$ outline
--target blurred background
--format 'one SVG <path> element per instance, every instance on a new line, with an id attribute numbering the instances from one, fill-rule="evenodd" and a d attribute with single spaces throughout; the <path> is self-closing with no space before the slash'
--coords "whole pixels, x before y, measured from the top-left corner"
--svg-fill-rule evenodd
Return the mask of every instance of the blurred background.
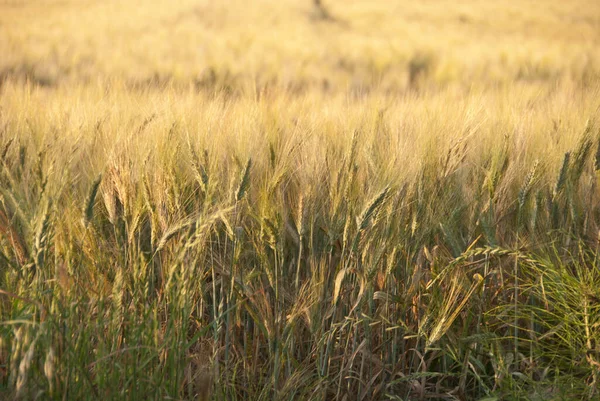
<path id="1" fill-rule="evenodd" d="M 44 86 L 119 80 L 133 87 L 146 85 L 193 86 L 199 89 L 243 90 L 276 87 L 298 92 L 314 89 L 326 91 L 355 90 L 365 92 L 375 88 L 391 92 L 426 86 L 471 85 L 502 85 L 513 82 L 552 82 L 568 80 L 585 86 L 596 79 L 600 68 L 600 2 L 585 0 L 561 1 L 506 0 L 501 2 L 476 0 L 375 1 L 299 0 L 212 1 L 192 0 L 162 0 L 1 0 L 0 8 L 0 83 L 9 79 L 25 80 Z"/>

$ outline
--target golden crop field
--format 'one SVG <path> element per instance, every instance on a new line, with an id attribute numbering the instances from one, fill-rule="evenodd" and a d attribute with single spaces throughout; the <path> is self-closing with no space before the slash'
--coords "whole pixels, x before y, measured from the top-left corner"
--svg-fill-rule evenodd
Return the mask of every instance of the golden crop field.
<path id="1" fill-rule="evenodd" d="M 600 400 L 600 2 L 589 0 L 461 0 L 259 0 L 253 1 L 151 0 L 0 0 L 0 400 L 462 400 Z"/>

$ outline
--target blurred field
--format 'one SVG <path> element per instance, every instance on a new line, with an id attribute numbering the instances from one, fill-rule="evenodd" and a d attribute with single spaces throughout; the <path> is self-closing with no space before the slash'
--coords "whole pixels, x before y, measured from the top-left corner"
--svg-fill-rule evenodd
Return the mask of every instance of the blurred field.
<path id="1" fill-rule="evenodd" d="M 600 363 L 600 3 L 595 1 L 269 1 L 0 1 L 0 400 L 87 400 L 529 400 L 600 399 Z"/>
<path id="2" fill-rule="evenodd" d="M 0 78 L 21 77 L 43 85 L 73 84 L 119 79 L 133 85 L 177 84 L 228 88 L 276 86 L 297 90 L 309 88 L 397 91 L 407 88 L 411 68 L 438 85 L 483 83 L 489 85 L 504 85 L 519 81 L 549 82 L 564 78 L 587 85 L 599 71 L 600 3 L 593 1 L 511 1 L 497 2 L 475 1 L 378 1 L 324 2 L 329 18 L 322 18 L 322 11 L 307 0 L 257 1 L 250 3 L 234 0 L 222 2 L 202 1 L 3 1 L 0 19 Z"/>

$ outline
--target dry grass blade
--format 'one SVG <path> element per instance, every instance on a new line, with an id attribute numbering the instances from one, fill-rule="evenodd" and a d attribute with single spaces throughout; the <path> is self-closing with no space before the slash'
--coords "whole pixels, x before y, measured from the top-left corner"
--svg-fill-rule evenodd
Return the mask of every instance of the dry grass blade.
<path id="1" fill-rule="evenodd" d="M 457 275 L 453 276 L 451 280 L 450 289 L 443 300 L 442 311 L 436 318 L 435 323 L 427 338 L 427 346 L 430 346 L 440 340 L 445 333 L 449 330 L 456 319 L 469 301 L 472 295 L 483 283 L 483 278 L 478 273 L 473 277 L 474 281 L 470 286 L 469 290 L 462 295 L 460 289 L 462 286 Z"/>

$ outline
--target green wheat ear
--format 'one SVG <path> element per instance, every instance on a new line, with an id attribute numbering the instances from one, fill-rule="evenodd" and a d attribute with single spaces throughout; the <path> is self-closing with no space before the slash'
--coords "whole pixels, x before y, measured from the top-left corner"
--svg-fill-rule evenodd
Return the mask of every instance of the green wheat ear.
<path id="1" fill-rule="evenodd" d="M 251 158 L 249 158 L 243 171 L 241 177 L 240 183 L 236 191 L 235 200 L 240 201 L 244 196 L 249 186 L 251 165 L 252 163 Z"/>
<path id="2" fill-rule="evenodd" d="M 84 212 L 83 214 L 84 226 L 87 227 L 91 221 L 93 217 L 93 209 L 98 191 L 100 183 L 101 183 L 102 175 L 99 175 L 93 183 L 91 187 L 88 195 L 85 202 Z"/>
<path id="3" fill-rule="evenodd" d="M 569 170 L 570 156 L 570 152 L 566 152 L 564 156 L 563 162 L 556 184 L 553 193 L 554 198 L 559 194 L 564 187 L 566 182 L 568 170 Z"/>
<path id="4" fill-rule="evenodd" d="M 202 164 L 198 155 L 188 140 L 188 148 L 191 155 L 191 159 L 192 165 L 196 179 L 200 186 L 202 191 L 206 193 L 208 189 L 209 178 L 206 166 Z M 205 162 L 207 157 L 205 153 Z"/>
<path id="5" fill-rule="evenodd" d="M 360 230 L 365 229 L 373 215 L 383 203 L 390 189 L 389 186 L 381 191 L 371 202 L 368 206 L 362 213 L 360 219 Z"/>
<path id="6" fill-rule="evenodd" d="M 539 164 L 539 160 L 536 160 L 527 175 L 519 192 L 518 200 L 519 206 L 521 209 L 524 205 L 527 197 L 530 191 L 536 176 L 537 169 Z"/>
<path id="7" fill-rule="evenodd" d="M 598 130 L 597 146 L 594 163 L 594 168 L 596 172 L 599 171 L 600 171 L 600 130 Z"/>
<path id="8" fill-rule="evenodd" d="M 588 124 L 578 146 L 578 147 L 573 154 L 572 167 L 570 172 L 571 176 L 572 183 L 575 184 L 578 182 L 582 175 L 591 152 L 593 143 L 589 133 L 591 129 L 589 123 Z"/>

